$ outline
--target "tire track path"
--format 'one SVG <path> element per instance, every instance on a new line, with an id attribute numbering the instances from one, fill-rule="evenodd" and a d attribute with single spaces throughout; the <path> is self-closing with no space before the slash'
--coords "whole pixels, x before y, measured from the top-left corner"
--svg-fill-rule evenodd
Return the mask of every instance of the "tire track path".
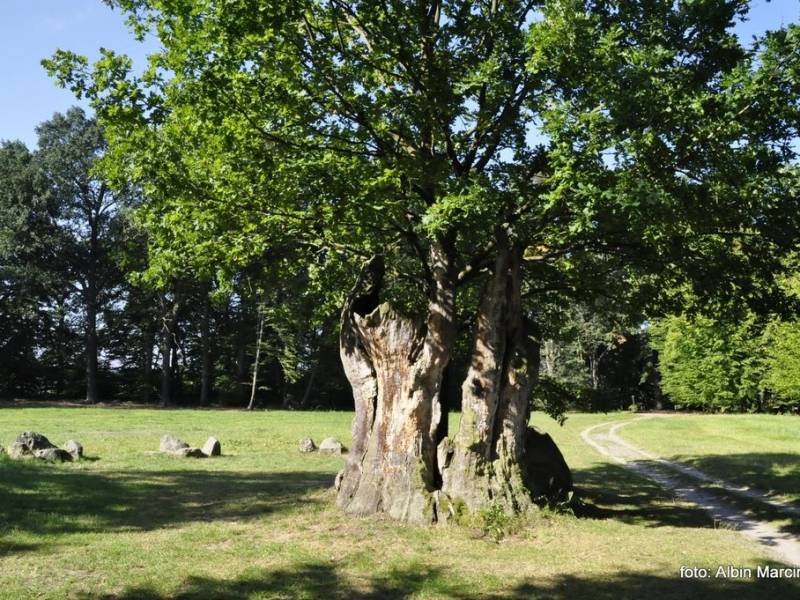
<path id="1" fill-rule="evenodd" d="M 795 517 L 800 517 L 800 507 L 779 501 L 759 491 L 736 485 L 713 477 L 693 467 L 665 460 L 643 450 L 621 438 L 617 433 L 621 428 L 644 419 L 657 418 L 670 418 L 659 415 L 647 415 L 634 419 L 602 423 L 587 428 L 581 432 L 582 439 L 604 457 L 631 470 L 644 477 L 654 481 L 677 496 L 704 509 L 717 521 L 730 524 L 740 533 L 764 546 L 777 558 L 790 565 L 800 567 L 800 539 L 791 533 L 782 531 L 769 522 L 754 519 L 732 503 L 709 491 L 695 487 L 678 477 L 678 473 L 699 482 L 716 485 L 730 493 L 751 501 L 760 503 Z"/>

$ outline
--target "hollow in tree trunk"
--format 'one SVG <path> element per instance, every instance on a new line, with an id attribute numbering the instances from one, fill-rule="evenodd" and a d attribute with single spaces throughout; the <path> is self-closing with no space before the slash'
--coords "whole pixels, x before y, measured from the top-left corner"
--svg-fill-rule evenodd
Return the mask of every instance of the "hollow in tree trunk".
<path id="1" fill-rule="evenodd" d="M 448 258 L 438 245 L 431 248 L 432 281 L 427 320 L 414 320 L 400 315 L 378 298 L 383 274 L 382 261 L 373 258 L 343 309 L 340 349 L 345 371 L 353 389 L 356 408 L 352 431 L 352 446 L 346 466 L 337 479 L 339 506 L 349 513 L 360 515 L 382 512 L 400 520 L 427 523 L 498 505 L 506 513 L 524 512 L 533 506 L 536 497 L 561 498 L 571 487 L 571 475 L 552 439 L 528 427 L 530 394 L 538 371 L 539 347 L 521 307 L 521 248 L 506 248 L 498 254 L 479 309 L 472 359 L 462 389 L 462 416 L 459 430 L 453 439 L 443 437 L 441 395 L 443 377 L 454 339 L 454 285 Z"/>
<path id="2" fill-rule="evenodd" d="M 361 515 L 384 512 L 396 519 L 419 523 L 429 523 L 436 520 L 436 497 L 438 473 L 436 462 L 437 429 L 441 418 L 440 392 L 443 372 L 448 362 L 454 335 L 454 283 L 450 259 L 439 244 L 431 247 L 431 275 L 427 320 L 413 319 L 399 314 L 388 304 L 378 303 L 383 274 L 383 263 L 377 257 L 370 262 L 361 280 L 351 294 L 343 310 L 340 350 L 346 375 L 352 386 L 355 400 L 355 415 L 348 463 L 338 479 L 337 504 L 350 514 Z"/>

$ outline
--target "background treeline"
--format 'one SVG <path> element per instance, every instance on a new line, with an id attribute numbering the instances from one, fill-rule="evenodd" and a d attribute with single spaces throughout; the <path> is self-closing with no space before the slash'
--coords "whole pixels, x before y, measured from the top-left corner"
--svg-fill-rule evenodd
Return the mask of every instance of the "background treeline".
<path id="1" fill-rule="evenodd" d="M 75 399 L 202 405 L 279 406 L 290 408 L 351 408 L 353 399 L 338 359 L 338 305 L 320 300 L 303 271 L 278 247 L 256 264 L 248 261 L 234 277 L 187 269 L 183 277 L 163 276 L 148 263 L 147 236 L 135 210 L 143 198 L 136 188 L 114 193 L 95 175 L 106 146 L 100 127 L 77 107 L 40 125 L 38 148 L 32 151 L 19 142 L 2 142 L 0 152 L 0 397 L 12 398 Z M 800 404 L 800 323 L 752 314 L 716 320 L 701 316 L 668 316 L 648 324 L 643 315 L 623 314 L 613 304 L 560 297 L 540 309 L 548 330 L 541 331 L 540 379 L 533 402 L 558 414 L 565 409 L 680 408 L 721 411 L 797 411 Z M 451 409 L 459 406 L 459 384 L 468 359 L 469 333 L 465 330 L 446 377 L 444 394 Z"/>
<path id="2" fill-rule="evenodd" d="M 716 320 L 701 316 L 671 316 L 655 324 L 651 329 L 652 346 L 658 350 L 661 389 L 667 394 L 678 408 L 727 412 L 798 412 L 800 408 L 800 322 L 786 321 L 779 318 L 759 319 L 751 314 L 739 320 Z"/>
<path id="3" fill-rule="evenodd" d="M 0 144 L 0 396 L 10 398 L 86 399 L 91 402 L 124 400 L 141 402 L 248 405 L 251 401 L 255 355 L 260 346 L 259 370 L 253 404 L 268 402 L 286 406 L 329 407 L 346 405 L 348 393 L 339 362 L 334 320 L 318 316 L 326 311 L 290 288 L 291 278 L 275 276 L 276 257 L 265 257 L 263 270 L 242 271 L 233 280 L 217 281 L 214 274 L 187 273 L 185 277 L 167 280 L 143 275 L 148 262 L 147 239 L 134 214 L 141 199 L 136 189 L 114 194 L 94 173 L 106 147 L 101 129 L 77 107 L 40 125 L 38 147 L 34 152 L 18 141 Z"/>

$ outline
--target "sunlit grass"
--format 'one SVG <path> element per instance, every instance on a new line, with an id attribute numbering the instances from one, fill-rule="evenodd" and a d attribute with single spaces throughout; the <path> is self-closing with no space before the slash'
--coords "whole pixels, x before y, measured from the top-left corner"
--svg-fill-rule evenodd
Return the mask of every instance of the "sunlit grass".
<path id="1" fill-rule="evenodd" d="M 0 444 L 7 445 L 23 430 L 38 430 L 60 445 L 69 438 L 81 440 L 91 460 L 63 466 L 0 461 L 0 598 L 491 598 L 610 598 L 761 597 L 768 589 L 787 598 L 798 593 L 796 582 L 697 581 L 678 580 L 680 565 L 757 565 L 770 561 L 763 551 L 731 530 L 716 529 L 705 513 L 681 503 L 653 485 L 602 459 L 580 441 L 579 432 L 588 425 L 626 416 L 572 414 L 563 428 L 540 414 L 533 421 L 554 435 L 572 468 L 583 500 L 582 517 L 545 511 L 531 518 L 527 527 L 511 532 L 498 543 L 472 528 L 448 526 L 426 528 L 406 526 L 379 517 L 353 519 L 335 509 L 331 483 L 344 458 L 302 454 L 296 449 L 299 438 L 337 436 L 348 446 L 351 413 L 327 413 L 61 408 L 0 409 Z M 199 445 L 211 434 L 221 439 L 224 456 L 218 459 L 179 459 L 150 455 L 165 432 Z M 457 425 L 457 415 L 452 415 L 451 432 Z"/>
<path id="2" fill-rule="evenodd" d="M 754 486 L 766 492 L 772 492 L 784 500 L 800 501 L 800 417 L 772 415 L 679 415 L 671 417 L 639 420 L 620 431 L 625 438 L 664 458 L 689 464 L 709 474 L 742 486 Z"/>

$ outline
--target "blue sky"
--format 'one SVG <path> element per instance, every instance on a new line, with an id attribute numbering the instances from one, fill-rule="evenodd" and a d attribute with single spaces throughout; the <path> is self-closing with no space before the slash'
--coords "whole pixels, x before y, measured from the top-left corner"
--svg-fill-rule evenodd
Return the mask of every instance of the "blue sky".
<path id="1" fill-rule="evenodd" d="M 137 65 L 142 65 L 148 51 L 154 49 L 154 42 L 142 44 L 135 42 L 125 28 L 122 16 L 97 0 L 0 0 L 0 139 L 20 139 L 33 148 L 36 142 L 35 127 L 39 123 L 51 117 L 54 112 L 62 112 L 77 102 L 70 92 L 56 87 L 39 64 L 41 59 L 50 56 L 56 48 L 69 49 L 96 59 L 100 46 L 129 54 Z M 774 29 L 786 23 L 800 20 L 800 0 L 753 0 L 750 21 L 739 26 L 738 32 L 747 39 L 768 29 Z"/>

